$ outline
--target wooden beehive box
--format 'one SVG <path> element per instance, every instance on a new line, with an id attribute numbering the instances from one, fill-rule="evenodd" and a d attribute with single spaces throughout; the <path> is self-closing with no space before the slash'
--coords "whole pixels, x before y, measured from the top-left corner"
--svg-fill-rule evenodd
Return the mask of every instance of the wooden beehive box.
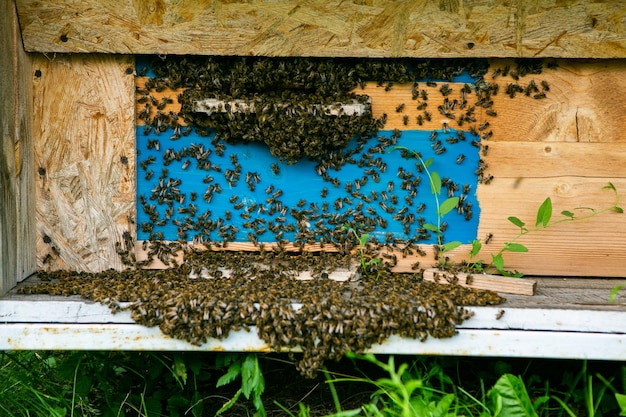
<path id="1" fill-rule="evenodd" d="M 1 8 L 2 138 L 0 221 L 0 293 L 5 293 L 38 269 L 64 269 L 94 271 L 124 267 L 116 246 L 129 238 L 135 241 L 138 231 L 138 175 L 146 175 L 140 165 L 136 86 L 144 82 L 135 72 L 137 55 L 295 56 L 385 58 L 489 58 L 486 79 L 499 84 L 502 91 L 518 80 L 496 74 L 519 58 L 547 58 L 559 67 L 521 79 L 519 84 L 547 82 L 545 99 L 522 94 L 511 100 L 502 92 L 493 101 L 494 118 L 479 108 L 477 125 L 489 122 L 488 152 L 475 151 L 488 165 L 489 183 L 476 183 L 472 196 L 481 207 L 467 241 L 493 234 L 492 245 L 501 245 L 517 233 L 506 218 L 513 215 L 533 222 L 538 205 L 549 195 L 557 211 L 583 207 L 602 208 L 612 204 L 615 196 L 601 188 L 611 181 L 623 198 L 626 187 L 626 101 L 625 18 L 620 4 L 580 1 L 562 5 L 551 2 L 497 1 L 488 6 L 480 2 L 312 2 L 138 2 L 89 0 L 78 4 L 62 0 L 43 2 L 18 0 Z M 626 273 L 626 216 L 609 213 L 589 221 L 564 224 L 526 238 L 529 253 L 507 255 L 507 266 L 535 276 L 586 277 L 624 277 Z M 375 118 L 387 113 L 386 130 L 430 132 L 449 122 L 442 114 L 418 127 L 409 83 L 386 89 L 373 82 L 366 86 Z M 416 259 L 405 259 L 396 268 L 407 271 Z M 461 260 L 468 248 L 466 244 L 452 254 Z M 426 247 L 425 263 L 432 262 L 432 248 Z M 447 83 L 457 94 L 464 83 Z M 407 105 L 407 111 L 395 112 L 401 102 Z M 441 85 L 429 89 L 433 99 Z M 405 114 L 413 122 L 404 125 Z"/>

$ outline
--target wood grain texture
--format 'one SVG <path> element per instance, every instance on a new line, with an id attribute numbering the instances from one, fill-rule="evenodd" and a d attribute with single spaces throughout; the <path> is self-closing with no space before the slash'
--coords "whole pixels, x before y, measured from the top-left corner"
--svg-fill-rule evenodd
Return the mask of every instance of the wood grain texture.
<path id="1" fill-rule="evenodd" d="M 36 177 L 37 203 L 37 247 L 38 267 L 92 271 L 123 267 L 116 251 L 115 242 L 123 242 L 123 233 L 128 232 L 134 237 L 135 189 L 134 101 L 133 57 L 87 55 L 59 56 L 49 57 L 38 55 L 33 66 L 43 74 L 34 82 L 34 120 L 36 169 L 42 168 L 46 173 Z"/>
<path id="2" fill-rule="evenodd" d="M 499 275 L 485 274 L 471 274 L 458 272 L 456 273 L 449 273 L 436 268 L 429 268 L 423 271 L 423 279 L 426 281 L 435 282 L 441 284 L 454 284 L 470 288 L 495 291 L 499 293 L 531 296 L 534 295 L 537 281 L 535 279 L 503 277 Z"/>
<path id="3" fill-rule="evenodd" d="M 15 9 L 11 2 L 3 2 L 0 6 L 0 95 L 2 99 L 0 103 L 0 295 L 14 286 L 16 282 L 23 279 L 35 271 L 34 242 L 34 225 L 33 150 L 31 130 L 31 73 L 30 59 L 24 52 L 20 42 Z"/>
<path id="4" fill-rule="evenodd" d="M 506 219 L 510 216 L 516 216 L 527 224 L 529 228 L 534 227 L 538 208 L 546 197 L 551 197 L 554 221 L 562 218 L 561 211 L 570 210 L 583 217 L 589 210 L 573 210 L 577 207 L 588 207 L 599 209 L 610 207 L 614 202 L 614 196 L 610 191 L 601 189 L 611 180 L 620 193 L 621 201 L 626 198 L 626 180 L 622 172 L 619 178 L 591 178 L 568 176 L 545 178 L 540 177 L 524 178 L 496 178 L 489 186 L 478 186 L 477 195 L 482 209 L 477 237 L 483 238 L 488 234 L 494 234 L 491 243 L 482 247 L 481 258 L 491 260 L 490 253 L 496 253 L 503 245 L 518 234 L 519 229 Z M 526 253 L 504 253 L 506 269 L 517 269 L 529 275 L 600 276 L 626 277 L 626 254 L 623 249 L 626 245 L 626 215 L 611 211 L 586 220 L 567 222 L 525 236 L 518 241 L 530 250 Z"/>
<path id="5" fill-rule="evenodd" d="M 525 76 L 516 81 L 511 76 L 490 78 L 496 69 L 514 65 L 510 60 L 492 61 L 492 68 L 485 79 L 499 84 L 500 90 L 492 108 L 497 111 L 498 116 L 490 120 L 494 134 L 493 141 L 558 142 L 626 142 L 626 115 L 623 110 L 626 106 L 626 95 L 618 93 L 626 90 L 626 66 L 622 60 L 558 60 L 558 69 L 545 69 L 541 74 Z M 508 84 L 517 84 L 522 87 L 527 87 L 532 80 L 541 88 L 541 81 L 547 82 L 549 88 L 544 99 L 533 99 L 534 93 L 528 96 L 523 93 L 517 93 L 513 100 L 505 94 Z"/>
<path id="6" fill-rule="evenodd" d="M 58 0 L 42 2 L 35 0 L 16 0 L 25 47 L 28 51 L 49 52 L 97 52 L 135 54 L 186 54 L 209 55 L 412 57 L 528 57 L 613 58 L 626 56 L 626 19 L 621 2 L 595 2 L 588 0 L 563 2 L 519 0 L 498 0 L 486 3 L 477 0 L 444 2 L 384 0 L 374 2 L 314 1 L 191 1 L 157 0 L 148 2 L 119 0 Z"/>

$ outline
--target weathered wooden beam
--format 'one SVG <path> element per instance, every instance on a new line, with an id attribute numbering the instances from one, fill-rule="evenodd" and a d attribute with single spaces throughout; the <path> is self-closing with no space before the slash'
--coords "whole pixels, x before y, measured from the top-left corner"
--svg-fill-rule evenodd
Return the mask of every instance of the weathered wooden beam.
<path id="1" fill-rule="evenodd" d="M 224 1 L 185 1 L 131 2 L 124 0 L 54 0 L 43 2 L 32 0 L 16 0 L 26 50 L 42 52 L 95 52 L 137 54 L 182 54 L 205 55 L 415 57 L 526 57 L 613 58 L 626 56 L 625 20 L 622 2 L 596 2 L 585 0 L 566 2 L 515 0 L 444 2 L 387 0 L 375 2 L 309 1 L 236 2 Z"/>
<path id="2" fill-rule="evenodd" d="M 33 148 L 31 130 L 31 79 L 33 75 L 29 56 L 24 53 L 21 42 L 14 5 L 10 2 L 1 2 L 0 7 L 0 97 L 0 179 L 0 295 L 14 286 L 16 282 L 33 273 L 35 268 L 34 231 L 34 181 L 35 169 L 33 165 Z"/>

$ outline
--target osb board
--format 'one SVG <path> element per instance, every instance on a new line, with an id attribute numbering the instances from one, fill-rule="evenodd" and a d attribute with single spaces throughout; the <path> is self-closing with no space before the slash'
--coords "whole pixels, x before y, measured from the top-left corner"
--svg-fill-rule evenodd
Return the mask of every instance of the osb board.
<path id="1" fill-rule="evenodd" d="M 566 2 L 518 0 L 471 1 L 405 1 L 383 0 L 374 2 L 314 1 L 191 1 L 161 0 L 149 2 L 118 0 L 52 1 L 16 0 L 25 47 L 28 51 L 49 52 L 97 52 L 135 54 L 174 54 L 286 56 L 441 57 L 577 57 L 611 58 L 626 56 L 626 17 L 622 2 L 597 2 L 586 0 Z"/>
<path id="2" fill-rule="evenodd" d="M 0 5 L 0 97 L 0 172 L 0 295 L 14 286 L 16 282 L 25 278 L 35 270 L 34 221 L 33 154 L 30 116 L 32 111 L 31 100 L 31 71 L 30 58 L 24 53 L 21 43 L 14 4 L 4 1 Z"/>
<path id="3" fill-rule="evenodd" d="M 99 271 L 111 268 L 122 268 L 120 258 L 116 253 L 115 242 L 121 242 L 124 249 L 124 237 L 134 237 L 135 187 L 134 111 L 133 57 L 120 56 L 70 55 L 34 55 L 34 67 L 41 75 L 34 80 L 34 103 L 35 171 L 38 268 Z"/>

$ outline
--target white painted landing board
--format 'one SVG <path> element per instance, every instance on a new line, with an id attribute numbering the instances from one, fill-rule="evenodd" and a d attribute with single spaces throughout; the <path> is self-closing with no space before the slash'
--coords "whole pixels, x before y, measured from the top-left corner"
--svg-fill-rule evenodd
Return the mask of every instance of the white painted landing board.
<path id="1" fill-rule="evenodd" d="M 608 303 L 610 289 L 622 282 L 618 280 L 577 279 L 539 279 L 536 296 L 510 296 L 504 305 L 492 307 L 470 307 L 475 315 L 459 327 L 459 335 L 448 339 L 429 338 L 425 343 L 395 336 L 382 344 L 373 346 L 370 351 L 376 353 L 470 356 L 486 356 L 626 360 L 626 296 L 620 294 L 615 303 Z M 234 332 L 225 340 L 211 340 L 200 347 L 162 335 L 157 328 L 149 328 L 133 323 L 128 312 L 112 314 L 107 307 L 73 297 L 27 296 L 9 294 L 0 298 L 0 350 L 26 349 L 61 350 L 189 350 L 250 351 L 265 352 L 271 350 L 256 334 L 255 330 Z"/>

